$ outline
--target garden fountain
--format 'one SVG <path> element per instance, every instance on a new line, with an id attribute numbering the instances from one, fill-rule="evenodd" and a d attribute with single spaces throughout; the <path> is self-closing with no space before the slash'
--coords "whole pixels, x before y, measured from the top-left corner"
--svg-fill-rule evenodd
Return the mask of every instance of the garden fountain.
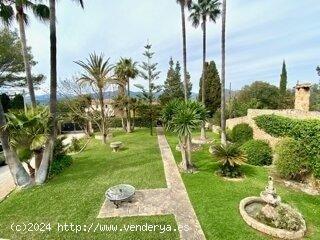
<path id="1" fill-rule="evenodd" d="M 260 193 L 260 197 L 248 197 L 242 200 L 239 207 L 241 215 L 247 224 L 256 229 L 262 232 L 278 238 L 285 239 L 301 239 L 304 235 L 306 231 L 306 224 L 301 214 L 290 206 L 281 202 L 281 198 L 276 192 L 273 181 L 272 177 L 269 177 L 268 184 L 265 189 L 265 190 Z"/>

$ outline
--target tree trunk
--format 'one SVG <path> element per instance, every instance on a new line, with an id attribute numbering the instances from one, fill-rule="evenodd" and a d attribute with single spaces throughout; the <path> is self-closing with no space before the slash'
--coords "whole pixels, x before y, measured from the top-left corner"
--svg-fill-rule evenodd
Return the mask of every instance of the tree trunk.
<path id="1" fill-rule="evenodd" d="M 127 111 L 126 109 L 127 117 L 127 133 L 131 133 L 132 128 L 131 127 L 131 117 L 130 102 L 130 80 L 128 77 L 127 82 L 127 91 L 128 101 L 129 101 L 127 105 Z"/>
<path id="2" fill-rule="evenodd" d="M 106 124 L 105 120 L 106 118 L 105 113 L 104 109 L 105 111 L 104 100 L 103 93 L 103 89 L 101 88 L 99 88 L 99 99 L 101 115 L 101 123 L 102 127 L 101 125 L 102 133 L 102 140 L 105 145 L 107 142 L 107 137 Z"/>
<path id="3" fill-rule="evenodd" d="M 184 93 L 185 101 L 189 100 L 188 99 L 188 89 L 187 72 L 187 54 L 186 37 L 186 31 L 185 14 L 185 7 L 183 3 L 181 1 L 181 10 L 182 26 L 182 30 L 183 48 L 183 60 L 184 84 Z"/>
<path id="4" fill-rule="evenodd" d="M 193 167 L 192 160 L 191 150 L 192 144 L 191 139 L 192 139 L 191 135 L 189 136 L 188 136 L 186 140 L 187 144 L 187 168 L 189 169 Z"/>
<path id="5" fill-rule="evenodd" d="M 226 127 L 225 108 L 225 41 L 226 21 L 226 0 L 223 0 L 222 13 L 222 46 L 221 51 L 222 49 L 222 61 L 221 80 L 221 142 L 224 146 L 225 145 L 227 144 L 226 137 Z"/>
<path id="6" fill-rule="evenodd" d="M 56 35 L 56 12 L 55 10 L 56 0 L 49 0 L 50 16 L 50 126 L 50 132 L 48 140 L 45 148 L 40 166 L 36 174 L 36 184 L 42 184 L 46 181 L 50 164 L 52 159 L 54 144 L 57 132 L 57 125 L 56 116 L 57 112 L 56 108 L 57 102 L 57 49 L 56 44 L 57 46 Z"/>
<path id="7" fill-rule="evenodd" d="M 34 151 L 35 161 L 35 171 L 38 171 L 39 167 L 40 167 L 43 155 L 43 149 L 39 149 L 41 150 Z"/>
<path id="8" fill-rule="evenodd" d="M 33 180 L 35 177 L 35 170 L 28 161 L 27 164 L 27 165 L 29 172 L 30 176 Z"/>
<path id="9" fill-rule="evenodd" d="M 187 171 L 188 169 L 187 151 L 186 146 L 185 139 L 181 140 L 183 141 L 180 140 L 179 145 L 180 145 L 180 149 L 181 153 L 182 161 L 181 165 L 184 171 Z"/>
<path id="10" fill-rule="evenodd" d="M 19 28 L 20 36 L 20 40 L 21 44 L 22 52 L 24 63 L 26 75 L 26 79 L 28 86 L 29 93 L 33 109 L 34 108 L 36 107 L 36 102 L 33 84 L 31 72 L 30 60 L 28 55 L 27 46 L 26 35 L 25 30 L 25 26 L 23 14 L 24 14 L 22 7 L 17 7 L 17 11 L 18 13 L 17 17 Z"/>
<path id="11" fill-rule="evenodd" d="M 206 19 L 204 16 L 203 18 L 202 26 L 203 30 L 203 68 L 201 81 L 201 97 L 202 103 L 205 107 L 205 77 L 206 59 Z M 204 140 L 206 139 L 205 124 L 205 122 L 204 121 L 201 125 L 201 139 Z"/>
<path id="12" fill-rule="evenodd" d="M 0 134 L 0 138 L 5 158 L 12 176 L 16 185 L 18 186 L 25 187 L 30 185 L 31 184 L 31 180 L 29 175 L 19 160 L 17 155 L 15 151 L 10 147 L 9 142 L 9 135 L 8 131 L 4 129 L 6 122 L 3 107 L 1 101 L 0 102 L 0 127 L 1 131 Z"/>

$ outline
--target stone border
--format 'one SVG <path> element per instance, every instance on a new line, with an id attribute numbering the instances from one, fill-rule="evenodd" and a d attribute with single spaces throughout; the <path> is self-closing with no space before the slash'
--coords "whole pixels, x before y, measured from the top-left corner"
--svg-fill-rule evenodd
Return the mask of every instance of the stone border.
<path id="1" fill-rule="evenodd" d="M 265 202 L 259 197 L 248 197 L 241 200 L 239 206 L 240 213 L 245 222 L 250 226 L 255 229 L 259 231 L 277 238 L 292 240 L 296 239 L 300 239 L 304 237 L 306 230 L 306 225 L 305 221 L 300 213 L 298 211 L 297 213 L 301 219 L 301 220 L 303 224 L 302 229 L 301 229 L 297 231 L 289 231 L 287 230 L 274 228 L 264 224 L 251 217 L 245 210 L 246 205 L 247 205 L 254 202 Z M 292 208 L 289 205 L 281 203 L 286 207 Z"/>

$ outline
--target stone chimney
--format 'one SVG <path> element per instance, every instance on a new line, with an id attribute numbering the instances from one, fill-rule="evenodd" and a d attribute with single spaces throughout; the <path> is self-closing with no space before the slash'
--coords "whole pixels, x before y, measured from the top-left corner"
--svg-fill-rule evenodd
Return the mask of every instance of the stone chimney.
<path id="1" fill-rule="evenodd" d="M 295 110 L 298 110 L 309 111 L 310 101 L 310 90 L 311 84 L 308 83 L 302 84 L 297 83 L 296 87 L 295 88 Z"/>

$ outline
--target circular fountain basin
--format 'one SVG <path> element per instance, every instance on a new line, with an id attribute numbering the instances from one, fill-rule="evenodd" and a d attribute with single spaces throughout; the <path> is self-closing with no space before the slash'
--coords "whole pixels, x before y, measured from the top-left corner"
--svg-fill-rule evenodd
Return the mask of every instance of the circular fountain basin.
<path id="1" fill-rule="evenodd" d="M 266 205 L 266 202 L 259 197 L 248 197 L 241 200 L 239 207 L 240 213 L 245 222 L 253 228 L 259 231 L 277 238 L 286 239 L 301 239 L 305 235 L 306 229 L 306 225 L 305 221 L 300 213 L 292 209 L 289 205 L 282 203 L 280 204 L 284 207 L 294 211 L 300 219 L 302 223 L 302 225 L 300 229 L 296 231 L 291 231 L 283 229 L 275 228 L 267 225 L 261 222 L 254 218 L 255 214 L 259 212 L 262 207 Z"/>

